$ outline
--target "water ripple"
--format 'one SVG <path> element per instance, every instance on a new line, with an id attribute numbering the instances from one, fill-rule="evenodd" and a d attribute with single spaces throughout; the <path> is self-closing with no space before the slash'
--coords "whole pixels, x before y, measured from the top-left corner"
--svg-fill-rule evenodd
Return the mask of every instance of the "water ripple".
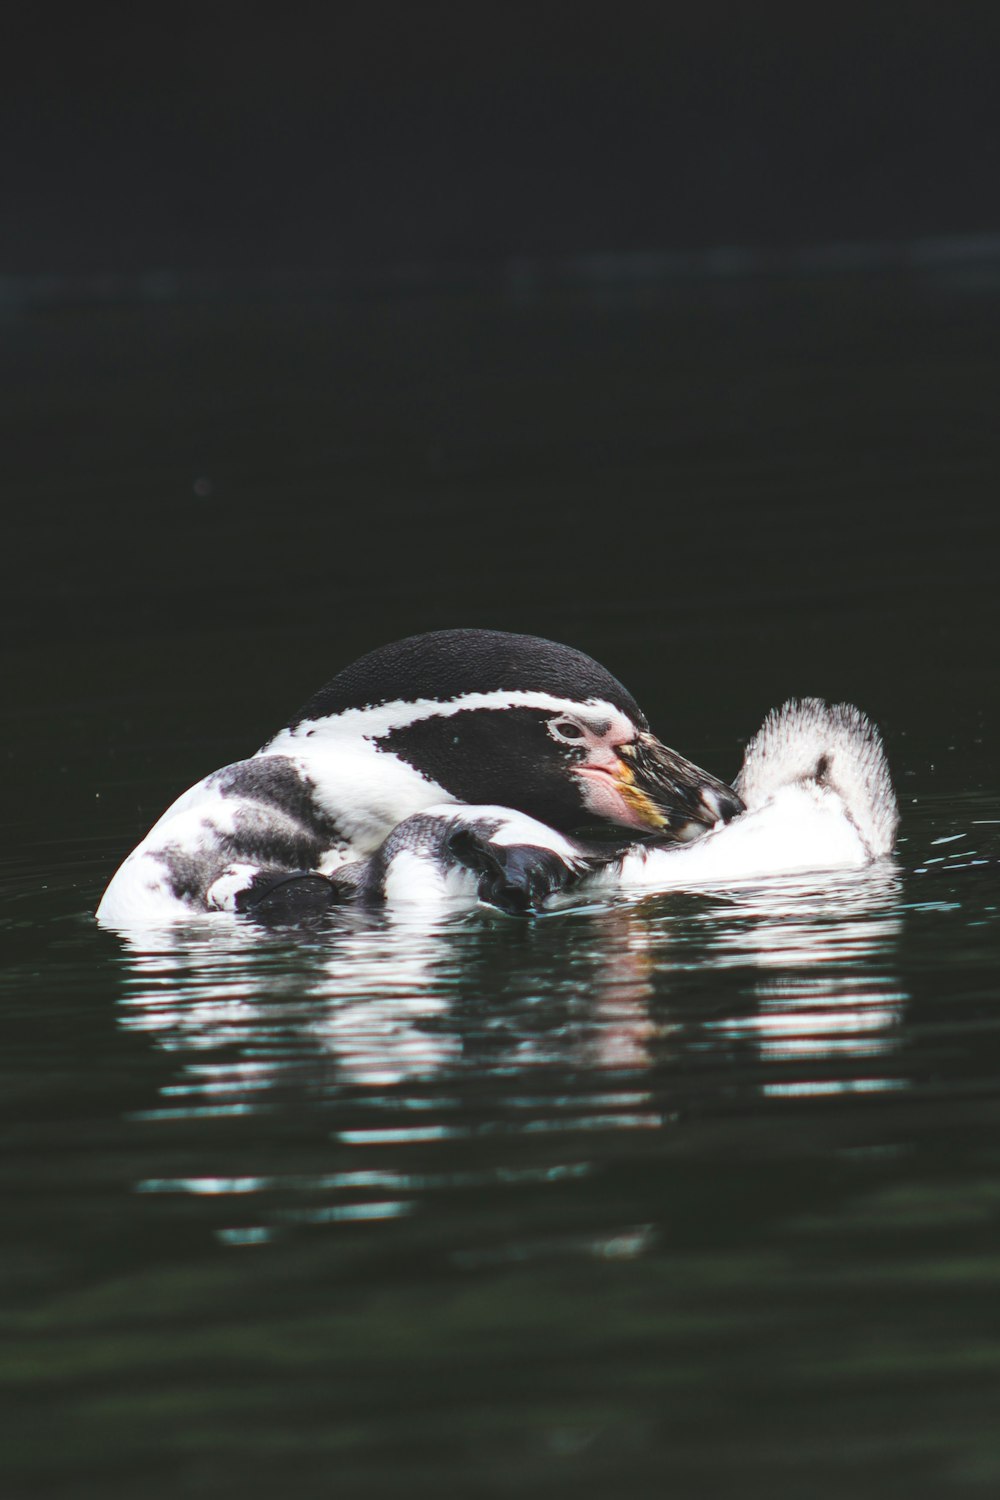
<path id="1" fill-rule="evenodd" d="M 171 930 L 124 949 L 120 1024 L 173 1060 L 155 1105 L 134 1115 L 152 1128 L 180 1131 L 186 1121 L 216 1121 L 239 1145 L 220 1148 L 218 1169 L 144 1176 L 136 1192 L 214 1207 L 214 1231 L 224 1244 L 255 1245 L 295 1231 L 392 1222 L 437 1199 L 525 1192 L 607 1170 L 626 1135 L 655 1153 L 675 1149 L 677 1124 L 692 1111 L 795 1107 L 810 1099 L 888 1094 L 909 1088 L 899 1045 L 909 997 L 895 960 L 903 919 L 900 875 L 891 868 L 818 881 L 772 881 L 734 894 L 591 904 L 527 924 L 480 912 L 453 914 L 431 923 L 411 917 L 346 915 L 323 933 L 292 936 L 207 924 Z M 586 1254 L 640 1253 L 650 1236 L 634 1228 L 560 1237 L 539 1225 L 538 1240 L 469 1249 L 469 1255 L 519 1259 L 571 1241 Z M 275 1131 L 303 1139 L 298 1166 L 273 1168 Z M 230 1204 L 256 1205 L 236 1223 Z"/>

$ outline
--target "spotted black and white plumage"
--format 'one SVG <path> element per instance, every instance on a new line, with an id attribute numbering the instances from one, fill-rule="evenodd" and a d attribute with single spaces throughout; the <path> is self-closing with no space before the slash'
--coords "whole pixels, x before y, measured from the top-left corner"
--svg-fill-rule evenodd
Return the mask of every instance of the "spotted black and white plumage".
<path id="1" fill-rule="evenodd" d="M 869 720 L 854 706 L 808 699 L 789 702 L 771 713 L 746 748 L 743 765 L 735 783 L 746 810 L 692 842 L 678 843 L 637 842 L 624 850 L 568 839 L 529 819 L 494 820 L 502 809 L 438 808 L 399 826 L 376 858 L 356 871 L 357 888 L 370 900 L 428 902 L 461 893 L 475 893 L 481 899 L 508 911 L 536 910 L 561 891 L 644 893 L 682 888 L 721 887 L 775 876 L 860 868 L 889 856 L 893 849 L 900 816 L 880 736 Z M 388 880 L 396 850 L 408 848 L 412 825 L 423 856 Z"/>
<path id="2" fill-rule="evenodd" d="M 503 807 L 446 805 L 419 813 L 399 824 L 371 858 L 342 867 L 334 878 L 342 897 L 372 904 L 427 904 L 455 898 L 476 899 L 512 913 L 538 909 L 546 899 L 595 867 L 587 846 L 525 815 Z"/>
<path id="3" fill-rule="evenodd" d="M 653 736 L 635 700 L 609 672 L 581 652 L 536 637 L 462 629 L 409 638 L 369 654 L 333 678 L 254 757 L 210 774 L 173 804 L 115 874 L 98 909 L 98 920 L 111 927 L 168 921 L 195 913 L 257 911 L 323 899 L 328 879 L 333 900 L 353 894 L 347 867 L 372 858 L 401 823 L 433 806 L 468 804 L 526 815 L 560 836 L 579 833 L 591 825 L 646 832 L 683 842 L 741 811 L 742 801 L 734 791 L 670 750 Z"/>

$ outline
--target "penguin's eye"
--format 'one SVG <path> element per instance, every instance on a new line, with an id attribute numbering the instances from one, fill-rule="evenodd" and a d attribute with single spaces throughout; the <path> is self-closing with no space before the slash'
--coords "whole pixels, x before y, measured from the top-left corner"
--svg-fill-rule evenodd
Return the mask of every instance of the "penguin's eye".
<path id="1" fill-rule="evenodd" d="M 566 742 L 578 742 L 586 739 L 586 734 L 583 728 L 572 720 L 566 719 L 559 719 L 549 722 L 549 729 L 555 739 Z"/>

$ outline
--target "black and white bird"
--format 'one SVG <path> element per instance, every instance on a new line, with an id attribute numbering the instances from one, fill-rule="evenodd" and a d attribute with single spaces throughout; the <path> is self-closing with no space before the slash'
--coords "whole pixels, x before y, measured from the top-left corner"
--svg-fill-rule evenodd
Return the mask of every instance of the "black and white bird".
<path id="1" fill-rule="evenodd" d="M 734 787 L 744 809 L 691 842 L 642 841 L 618 850 L 573 838 L 503 807 L 433 806 L 399 824 L 371 858 L 343 867 L 338 876 L 346 893 L 368 902 L 434 904 L 460 896 L 482 900 L 511 912 L 535 911 L 560 892 L 639 894 L 683 888 L 722 888 L 782 876 L 858 869 L 886 858 L 892 853 L 900 817 L 881 738 L 872 723 L 854 706 L 794 699 L 770 713 L 747 747 Z"/>
<path id="2" fill-rule="evenodd" d="M 100 923 L 113 927 L 153 924 L 201 913 L 240 912 L 295 917 L 359 894 L 406 892 L 404 848 L 386 862 L 386 840 L 413 816 L 465 804 L 492 809 L 507 820 L 531 819 L 559 849 L 551 869 L 564 854 L 582 868 L 587 845 L 562 841 L 596 826 L 620 832 L 621 847 L 642 834 L 681 844 L 732 818 L 744 808 L 739 794 L 658 741 L 634 699 L 608 671 L 580 651 L 535 637 L 483 630 L 449 630 L 411 637 L 374 651 L 335 676 L 253 757 L 215 771 L 173 803 L 114 875 L 97 910 Z M 489 873 L 475 835 L 466 830 L 441 862 L 441 879 L 466 880 L 474 869 L 487 897 Z"/>

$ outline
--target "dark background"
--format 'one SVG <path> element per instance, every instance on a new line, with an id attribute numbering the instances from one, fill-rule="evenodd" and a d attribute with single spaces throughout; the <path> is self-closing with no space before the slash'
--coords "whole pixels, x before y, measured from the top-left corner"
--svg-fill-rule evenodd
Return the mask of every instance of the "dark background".
<path id="1" fill-rule="evenodd" d="M 5 25 L 6 80 L 0 100 L 4 230 L 0 266 L 6 272 L 385 266 L 629 250 L 664 251 L 725 246 L 782 246 L 996 232 L 1000 125 L 996 6 L 970 3 L 839 5 L 708 3 L 468 4 L 390 0 L 256 7 L 224 2 L 212 5 L 79 6 L 56 18 L 43 8 L 21 7 Z"/>
<path id="2" fill-rule="evenodd" d="M 9 24 L 0 112 L 0 489 L 8 501 L 0 616 L 13 704 L 28 704 L 28 739 L 11 739 L 22 773 L 53 783 L 31 714 L 58 707 L 102 764 L 115 748 L 132 765 L 141 723 L 152 791 L 124 838 L 219 752 L 247 753 L 339 667 L 380 642 L 423 629 L 469 624 L 535 632 L 589 649 L 626 680 L 665 736 L 722 773 L 738 765 L 737 743 L 782 696 L 806 692 L 859 700 L 885 725 L 974 720 L 995 685 L 1000 269 L 998 27 L 994 5 L 347 5 L 96 7 L 59 16 L 23 8 Z"/>

